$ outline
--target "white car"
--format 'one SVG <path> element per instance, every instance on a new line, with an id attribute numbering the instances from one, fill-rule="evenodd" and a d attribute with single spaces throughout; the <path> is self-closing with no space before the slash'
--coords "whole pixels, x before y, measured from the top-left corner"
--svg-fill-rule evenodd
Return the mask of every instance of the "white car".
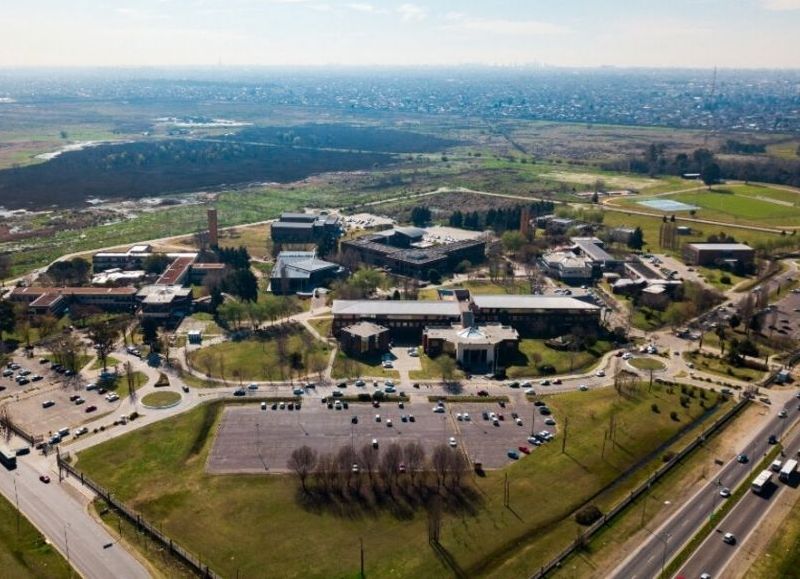
<path id="1" fill-rule="evenodd" d="M 458 421 L 462 421 L 463 419 L 462 414 L 460 413 L 456 413 L 456 420 Z"/>
<path id="2" fill-rule="evenodd" d="M 584 384 L 582 384 L 579 386 L 579 390 L 582 391 L 588 391 L 589 389 L 588 385 Z"/>
<path id="3" fill-rule="evenodd" d="M 523 424 L 523 422 L 521 418 L 517 418 L 516 417 L 515 422 L 518 426 L 522 426 Z"/>
<path id="4" fill-rule="evenodd" d="M 119 400 L 119 396 L 115 393 L 108 393 L 105 398 L 107 402 L 114 402 Z"/>
<path id="5" fill-rule="evenodd" d="M 373 438 L 372 440 L 372 444 L 373 448 L 378 448 L 379 446 L 378 440 L 377 438 Z"/>
<path id="6" fill-rule="evenodd" d="M 392 421 L 391 419 L 387 419 L 386 422 L 386 426 L 388 427 L 392 427 Z"/>
<path id="7" fill-rule="evenodd" d="M 595 375 L 598 377 L 605 377 L 605 372 L 602 370 L 598 370 Z"/>
<path id="8" fill-rule="evenodd" d="M 725 487 L 723 487 L 719 492 L 720 496 L 724 498 L 727 498 L 731 496 L 731 492 L 729 488 Z"/>
<path id="9" fill-rule="evenodd" d="M 380 414 L 376 414 L 375 417 L 375 421 L 377 422 L 381 422 L 381 418 Z"/>
<path id="10" fill-rule="evenodd" d="M 457 446 L 457 442 L 455 438 L 456 437 L 450 437 L 448 441 L 448 442 L 451 447 L 455 447 Z"/>
<path id="11" fill-rule="evenodd" d="M 445 411 L 444 407 L 440 406 L 437 406 L 433 408 L 433 412 L 436 413 L 445 413 Z"/>
<path id="12" fill-rule="evenodd" d="M 535 390 L 532 388 L 527 388 L 524 392 L 524 394 L 529 395 L 535 395 Z"/>
<path id="13" fill-rule="evenodd" d="M 629 360 L 633 358 L 633 355 L 629 352 L 627 352 L 622 355 L 622 359 L 625 360 Z"/>
<path id="14" fill-rule="evenodd" d="M 462 415 L 463 421 L 467 421 L 467 422 L 471 421 L 471 418 L 469 414 L 467 413 L 465 413 Z"/>

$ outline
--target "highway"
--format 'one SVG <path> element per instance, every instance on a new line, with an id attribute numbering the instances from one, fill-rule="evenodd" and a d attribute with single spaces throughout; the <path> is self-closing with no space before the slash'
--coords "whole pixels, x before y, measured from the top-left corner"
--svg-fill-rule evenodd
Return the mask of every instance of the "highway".
<path id="1" fill-rule="evenodd" d="M 778 480 L 776 472 L 770 487 L 761 495 L 748 491 L 740 501 L 720 523 L 715 532 L 711 533 L 684 565 L 676 577 L 699 577 L 701 573 L 708 573 L 713 577 L 720 577 L 734 556 L 758 526 L 764 517 L 768 516 L 770 506 L 776 503 L 776 497 L 785 492 L 794 492 L 793 488 Z M 800 433 L 796 433 L 784 445 L 787 457 L 794 457 L 800 447 Z M 732 532 L 737 538 L 736 544 L 730 545 L 722 541 L 722 534 Z"/>
<path id="2" fill-rule="evenodd" d="M 611 576 L 616 579 L 649 579 L 658 576 L 666 564 L 681 551 L 683 547 L 695 534 L 724 499 L 719 494 L 720 485 L 733 489 L 748 477 L 769 448 L 768 438 L 772 433 L 779 437 L 800 418 L 797 401 L 794 397 L 785 406 L 789 416 L 784 419 L 777 417 L 781 407 L 773 408 L 766 423 L 747 446 L 739 451 L 748 456 L 749 462 L 741 464 L 734 457 L 722 467 L 720 471 L 659 528 L 650 531 L 650 537 L 645 541 L 615 569 Z"/>
<path id="3" fill-rule="evenodd" d="M 12 504 L 16 504 L 15 485 L 20 510 L 61 553 L 80 575 L 88 579 L 107 579 L 111 577 L 130 579 L 149 578 L 150 574 L 130 553 L 116 543 L 115 537 L 109 534 L 103 525 L 87 514 L 85 505 L 79 501 L 59 483 L 57 474 L 47 471 L 46 467 L 51 462 L 35 454 L 18 457 L 18 468 L 10 471 L 0 466 L 0 491 Z M 52 480 L 48 485 L 40 481 L 39 476 L 43 473 L 49 474 Z"/>

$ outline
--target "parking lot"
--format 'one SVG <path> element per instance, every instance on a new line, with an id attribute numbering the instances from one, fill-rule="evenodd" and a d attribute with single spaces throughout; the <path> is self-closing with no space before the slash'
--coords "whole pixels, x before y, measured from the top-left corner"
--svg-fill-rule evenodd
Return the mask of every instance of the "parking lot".
<path id="1" fill-rule="evenodd" d="M 351 403 L 346 410 L 332 410 L 315 400 L 305 402 L 301 411 L 273 410 L 270 405 L 262 411 L 258 405 L 230 406 L 225 409 L 207 464 L 208 471 L 213 473 L 256 472 L 285 472 L 291 451 L 305 444 L 322 453 L 335 453 L 343 446 L 352 444 L 356 450 L 376 439 L 380 449 L 394 442 L 404 445 L 410 442 L 421 442 L 429 455 L 436 445 L 447 444 L 452 436 L 471 460 L 481 462 L 485 468 L 499 468 L 509 463 L 508 450 L 526 446 L 535 454 L 535 446 L 526 442 L 531 433 L 530 418 L 532 407 L 526 403 L 518 413 L 525 414 L 522 427 L 514 423 L 510 413 L 516 412 L 510 403 L 504 410 L 495 403 L 446 405 L 446 412 L 439 414 L 432 411 L 433 403 L 407 403 L 403 410 L 396 403 L 382 404 L 378 409 L 363 403 Z M 481 417 L 484 410 L 488 412 L 502 412 L 505 419 L 496 426 Z M 537 431 L 544 430 L 544 417 L 537 416 Z M 456 419 L 458 414 L 469 413 L 469 421 Z M 414 416 L 414 421 L 402 421 L 402 415 Z"/>
<path id="2" fill-rule="evenodd" d="M 33 372 L 42 375 L 43 379 L 21 386 L 11 377 L 0 378 L 0 385 L 4 386 L 3 395 L 13 397 L 7 406 L 10 418 L 20 427 L 31 434 L 45 436 L 66 427 L 72 429 L 88 421 L 113 411 L 119 406 L 119 402 L 110 403 L 96 391 L 85 391 L 85 380 L 78 378 L 66 378 L 50 370 L 48 364 L 39 364 L 38 359 L 25 359 L 17 358 L 17 363 Z M 85 400 L 81 405 L 70 400 L 70 396 L 80 396 Z M 44 408 L 44 403 L 50 401 L 54 403 Z M 96 411 L 86 412 L 92 406 L 96 407 Z"/>

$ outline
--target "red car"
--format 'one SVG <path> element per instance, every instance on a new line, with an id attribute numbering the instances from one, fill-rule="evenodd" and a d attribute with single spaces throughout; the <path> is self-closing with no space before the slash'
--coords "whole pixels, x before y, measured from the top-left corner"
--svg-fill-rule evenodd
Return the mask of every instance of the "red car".
<path id="1" fill-rule="evenodd" d="M 89 405 L 85 410 L 86 413 L 90 413 L 95 411 L 97 410 L 97 406 L 93 405 Z"/>
<path id="2" fill-rule="evenodd" d="M 530 450 L 527 446 L 519 446 L 518 449 L 521 452 L 527 455 L 528 453 L 529 455 L 531 451 Z"/>
<path id="3" fill-rule="evenodd" d="M 505 419 L 503 414 L 499 413 L 498 412 L 497 417 L 500 421 L 504 421 Z"/>
<path id="4" fill-rule="evenodd" d="M 46 484 L 50 483 L 50 478 L 48 475 L 42 474 L 39 478 L 40 481 Z"/>

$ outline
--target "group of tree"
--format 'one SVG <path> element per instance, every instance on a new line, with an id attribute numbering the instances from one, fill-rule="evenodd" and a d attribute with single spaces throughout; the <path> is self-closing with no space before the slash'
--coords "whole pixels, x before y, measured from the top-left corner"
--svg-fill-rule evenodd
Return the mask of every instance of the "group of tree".
<path id="1" fill-rule="evenodd" d="M 349 445 L 342 446 L 337 452 L 319 454 L 316 450 L 304 445 L 294 450 L 286 465 L 297 476 L 300 489 L 304 494 L 313 493 L 365 496 L 371 492 L 376 494 L 393 491 L 401 487 L 407 492 L 416 492 L 421 496 L 429 496 L 445 490 L 452 492 L 464 489 L 468 482 L 469 463 L 460 449 L 449 447 L 443 444 L 434 447 L 429 458 L 424 448 L 419 442 L 409 442 L 403 446 L 397 443 L 390 443 L 383 449 L 367 443 L 358 450 Z"/>
<path id="2" fill-rule="evenodd" d="M 418 227 L 422 227 L 429 224 L 431 222 L 432 216 L 431 210 L 427 207 L 421 206 L 416 206 L 411 210 L 410 219 L 412 224 Z"/>
<path id="3" fill-rule="evenodd" d="M 92 267 L 88 261 L 78 256 L 68 260 L 58 261 L 52 264 L 47 270 L 46 275 L 55 285 L 64 286 L 81 286 L 87 284 L 89 280 Z"/>
<path id="4" fill-rule="evenodd" d="M 726 154 L 743 155 L 762 154 L 766 152 L 766 146 L 762 143 L 748 143 L 733 139 L 728 139 L 720 146 L 720 152 Z"/>
<path id="5" fill-rule="evenodd" d="M 217 310 L 217 318 L 223 325 L 236 330 L 241 329 L 244 323 L 248 323 L 251 329 L 256 330 L 265 322 L 274 323 L 295 313 L 300 309 L 293 297 L 266 295 L 262 301 L 243 301 L 229 300 L 220 305 Z"/>
<path id="6" fill-rule="evenodd" d="M 634 250 L 641 250 L 644 245 L 644 239 L 643 232 L 641 227 L 637 226 L 634 230 L 632 234 L 627 241 L 627 246 Z"/>
<path id="7" fill-rule="evenodd" d="M 664 321 L 674 328 L 701 314 L 705 313 L 724 301 L 724 297 L 719 291 L 705 287 L 698 283 L 687 279 L 679 290 L 673 296 L 673 300 L 664 312 Z"/>
<path id="8" fill-rule="evenodd" d="M 225 264 L 232 269 L 250 269 L 250 256 L 247 248 L 243 246 L 235 247 L 220 247 L 215 250 L 216 255 L 220 262 Z"/>
<path id="9" fill-rule="evenodd" d="M 361 267 L 352 274 L 349 278 L 337 281 L 332 286 L 333 291 L 338 299 L 365 299 L 369 297 L 380 287 L 384 284 L 386 279 L 384 274 L 376 269 L 368 267 Z"/>
<path id="10" fill-rule="evenodd" d="M 519 230 L 524 205 L 516 205 L 511 207 L 490 208 L 484 212 L 455 210 L 449 217 L 449 225 L 453 227 L 475 230 L 483 230 L 490 229 L 499 234 L 509 230 Z M 527 206 L 532 219 L 552 212 L 555 205 L 549 201 L 538 201 Z"/>
<path id="11" fill-rule="evenodd" d="M 796 186 L 800 186 L 800 161 L 793 159 L 782 159 L 766 156 L 759 156 L 747 158 L 730 156 L 723 158 L 716 158 L 713 152 L 705 148 L 699 148 L 690 153 L 680 152 L 670 155 L 666 144 L 650 144 L 642 154 L 625 159 L 609 162 L 604 165 L 605 169 L 648 174 L 652 176 L 663 175 L 682 175 L 688 173 L 698 173 L 705 184 L 709 185 L 718 182 L 721 177 L 747 182 L 753 181 Z M 728 152 L 729 145 L 741 152 L 760 149 L 761 145 L 741 144 L 734 142 L 727 142 L 721 147 L 721 152 Z"/>

